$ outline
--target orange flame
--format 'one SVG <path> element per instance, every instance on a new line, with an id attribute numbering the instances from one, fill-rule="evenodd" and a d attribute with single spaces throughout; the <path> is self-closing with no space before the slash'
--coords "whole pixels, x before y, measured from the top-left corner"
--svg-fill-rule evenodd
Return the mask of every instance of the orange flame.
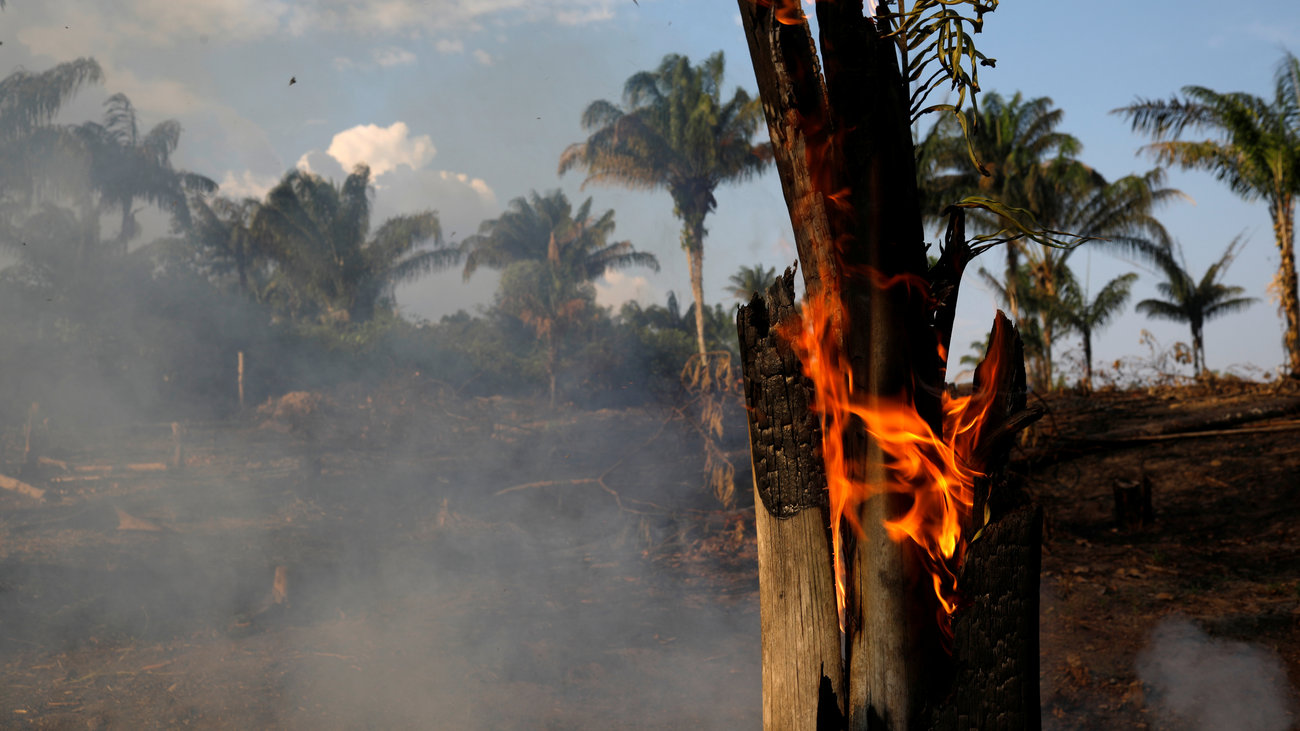
<path id="1" fill-rule="evenodd" d="M 779 23 L 786 25 L 802 25 L 808 21 L 799 0 L 756 0 L 760 5 L 774 7 L 774 16 Z M 801 0 L 806 4 L 811 4 L 810 0 Z"/>
<path id="2" fill-rule="evenodd" d="M 886 493 L 904 493 L 913 499 L 907 514 L 884 523 L 888 536 L 897 543 L 908 539 L 918 546 L 941 607 L 939 622 L 945 636 L 951 639 L 951 616 L 961 603 L 956 577 L 964 556 L 974 498 L 974 482 L 982 474 L 968 463 L 992 401 L 993 389 L 986 388 L 964 397 L 942 396 L 942 434 L 937 434 L 918 412 L 910 394 L 875 397 L 855 388 L 851 369 L 835 334 L 837 322 L 844 327 L 845 314 L 837 296 L 823 292 L 806 300 L 802 312 L 779 329 L 779 334 L 791 343 L 815 389 L 812 409 L 821 416 L 822 446 L 828 485 L 838 609 L 843 627 L 845 606 L 845 572 L 841 526 L 845 521 L 862 535 L 857 508 L 871 497 Z M 852 429 L 864 429 L 887 457 L 885 484 L 872 484 L 860 479 L 845 450 L 845 435 Z M 885 278 L 873 272 L 870 280 L 875 287 L 915 286 L 914 277 Z M 993 343 L 989 353 L 1001 350 Z"/>

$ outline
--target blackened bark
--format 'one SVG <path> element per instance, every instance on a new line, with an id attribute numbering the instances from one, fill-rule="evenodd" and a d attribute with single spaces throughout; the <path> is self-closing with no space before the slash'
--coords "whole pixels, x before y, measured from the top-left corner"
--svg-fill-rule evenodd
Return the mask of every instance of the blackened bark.
<path id="1" fill-rule="evenodd" d="M 1039 694 L 1039 575 L 1041 564 L 1042 510 L 1030 504 L 987 526 L 979 537 L 969 545 L 958 585 L 968 603 L 955 617 L 953 656 L 956 664 L 953 703 L 944 708 L 943 719 L 934 727 L 943 731 L 985 729 L 1036 731 L 1042 727 Z"/>
<path id="2" fill-rule="evenodd" d="M 1037 709 L 1037 669 L 1026 675 L 1024 658 L 1001 660 L 1008 641 L 1023 656 L 1030 633 L 1037 644 L 1037 537 L 1017 521 L 995 526 L 1016 504 L 1013 491 L 998 489 L 1012 437 L 1034 417 L 1024 410 L 1023 350 L 1016 337 L 998 355 L 1017 358 L 1012 377 L 986 378 L 979 386 L 994 397 L 993 420 L 974 455 L 989 475 L 977 488 L 982 546 L 971 551 L 962 581 L 972 590 L 959 651 L 972 657 L 960 679 L 954 670 L 963 661 L 943 653 L 934 593 L 911 544 L 891 541 L 883 525 L 907 507 L 906 495 L 884 494 L 866 501 L 859 510 L 862 538 L 844 530 L 846 663 L 832 675 L 828 634 L 809 625 L 836 621 L 825 516 L 814 490 L 825 489 L 819 452 L 806 433 L 817 425 L 796 359 L 765 338 L 794 303 L 775 295 L 763 304 L 756 300 L 739 315 L 755 473 L 763 634 L 764 728 L 806 728 L 817 719 L 832 725 L 824 698 L 846 705 L 848 728 L 903 730 L 957 727 L 958 719 L 1022 719 L 1018 728 L 1030 728 L 1029 696 Z M 927 273 L 910 127 L 909 89 L 898 67 L 896 48 L 879 22 L 863 17 L 862 0 L 819 0 L 824 79 L 799 0 L 740 0 L 739 5 L 809 296 L 829 299 L 842 319 L 831 323 L 860 395 L 906 399 L 941 434 L 941 393 L 958 287 L 969 253 L 959 212 L 953 214 L 944 259 Z M 856 479 L 883 485 L 887 459 L 859 423 L 841 436 Z M 1012 618 L 985 616 L 999 610 L 1019 612 Z M 1014 623 L 1019 634 L 993 634 Z M 825 612 L 825 587 L 830 590 L 831 612 Z M 1011 325 L 1001 317 L 994 329 Z"/>
<path id="3" fill-rule="evenodd" d="M 827 507 L 826 481 L 821 452 L 821 431 L 818 419 L 809 406 L 813 396 L 813 384 L 804 376 L 794 350 L 773 331 L 777 324 L 795 315 L 792 269 L 787 269 L 764 297 L 755 294 L 749 305 L 740 308 L 737 318 L 749 424 L 752 462 L 761 503 L 768 512 L 778 518 L 789 518 L 806 509 Z"/>

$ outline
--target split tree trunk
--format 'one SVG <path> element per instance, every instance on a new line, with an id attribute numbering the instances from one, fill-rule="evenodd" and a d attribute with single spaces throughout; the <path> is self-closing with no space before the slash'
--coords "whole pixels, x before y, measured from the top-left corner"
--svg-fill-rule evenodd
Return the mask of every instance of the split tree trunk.
<path id="1" fill-rule="evenodd" d="M 995 589 L 957 626 L 957 645 L 972 659 L 994 638 L 1017 659 L 1002 666 L 967 668 L 944 652 L 933 590 L 911 543 L 890 541 L 883 524 L 907 509 L 907 497 L 889 493 L 866 500 L 857 516 L 865 534 L 856 539 L 844 529 L 846 570 L 843 689 L 827 665 L 835 619 L 831 571 L 817 421 L 807 408 L 812 398 L 794 355 L 767 339 L 771 326 L 792 311 L 792 273 L 788 272 L 762 302 L 756 299 L 739 314 L 757 498 L 764 653 L 764 728 L 947 729 L 977 717 L 1003 719 L 1009 725 L 968 727 L 1037 728 L 1037 669 L 1025 670 L 1028 642 L 1036 663 L 1036 602 L 1023 594 L 1037 591 L 1036 512 L 1022 518 L 1023 530 L 997 530 L 1015 551 L 987 541 L 967 567 L 1000 566 L 971 584 Z M 862 12 L 861 1 L 821 0 L 816 4 L 826 73 L 822 74 L 806 23 L 789 22 L 798 2 L 741 0 L 739 4 L 809 296 L 838 300 L 843 320 L 834 324 L 835 336 L 851 364 L 853 381 L 869 398 L 907 396 L 936 434 L 942 434 L 940 400 L 958 284 L 969 253 L 961 227 L 961 212 L 953 210 L 947 249 L 935 269 L 927 272 L 911 137 L 907 86 L 899 72 L 894 47 Z M 889 465 L 860 423 L 841 436 L 856 479 L 883 485 Z M 1010 606 L 1020 613 L 1004 622 L 1035 629 L 1012 637 L 990 634 L 990 611 Z M 1017 345 L 1018 364 L 1010 383 L 990 385 L 1005 406 L 1018 386 L 1023 411 L 1023 352 Z M 992 445 L 1030 420 L 1013 410 L 994 423 Z M 975 697 L 991 688 L 998 679 L 997 709 Z M 806 445 L 817 458 L 802 457 Z"/>
<path id="2" fill-rule="evenodd" d="M 818 422 L 809 408 L 813 387 L 803 375 L 793 351 L 774 332 L 776 325 L 794 314 L 793 272 L 787 270 L 764 298 L 758 294 L 738 315 L 746 398 L 750 409 L 749 432 L 754 474 L 759 567 L 764 729 L 811 731 L 842 726 L 844 684 L 841 645 L 828 523 L 829 515 Z"/>

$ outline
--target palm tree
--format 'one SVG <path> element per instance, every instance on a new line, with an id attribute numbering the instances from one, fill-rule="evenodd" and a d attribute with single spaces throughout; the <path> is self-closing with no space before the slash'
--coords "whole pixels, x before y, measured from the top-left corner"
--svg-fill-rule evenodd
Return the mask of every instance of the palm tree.
<path id="1" fill-rule="evenodd" d="M 190 225 L 186 193 L 216 191 L 217 184 L 205 176 L 174 169 L 170 159 L 179 142 L 181 127 L 177 120 L 166 120 L 154 126 L 148 133 L 142 134 L 135 108 L 125 94 L 117 93 L 104 102 L 106 109 L 102 123 L 86 122 L 76 130 L 88 149 L 92 185 L 99 193 L 100 210 L 120 210 L 121 226 L 112 248 L 124 254 L 128 244 L 139 232 L 133 207 L 136 200 L 143 200 L 167 211 L 182 229 Z"/>
<path id="2" fill-rule="evenodd" d="M 1092 335 L 1112 322 L 1115 316 L 1121 312 L 1129 297 L 1132 284 L 1139 276 L 1135 273 L 1127 273 L 1111 280 L 1090 300 L 1087 294 L 1079 285 L 1077 279 L 1071 276 L 1064 282 L 1059 303 L 1061 318 L 1066 328 L 1080 334 L 1083 343 L 1085 372 L 1083 383 L 1085 389 L 1090 390 L 1092 385 Z"/>
<path id="3" fill-rule="evenodd" d="M 1144 148 L 1162 164 L 1174 164 L 1183 168 L 1209 171 L 1245 200 L 1264 199 L 1268 204 L 1281 260 L 1278 275 L 1282 307 L 1286 322 L 1285 345 L 1291 377 L 1300 379 L 1300 301 L 1297 297 L 1297 277 L 1294 252 L 1296 194 L 1300 193 L 1300 59 L 1288 52 L 1276 72 L 1274 97 L 1272 101 L 1241 92 L 1223 93 L 1198 86 L 1185 86 L 1180 96 L 1167 101 L 1141 100 L 1114 111 L 1130 118 L 1133 129 L 1150 135 L 1155 141 Z M 1198 141 L 1180 139 L 1186 130 L 1207 130 L 1213 137 Z"/>
<path id="4" fill-rule="evenodd" d="M 1154 207 L 1182 194 L 1179 190 L 1163 187 L 1164 173 L 1158 168 L 1141 175 L 1132 174 L 1110 183 L 1095 174 L 1082 175 L 1070 173 L 1049 177 L 1044 186 L 1039 220 L 1050 228 L 1070 232 L 1091 241 L 1090 245 L 1136 255 L 1158 264 L 1168 258 L 1171 244 L 1167 231 L 1152 213 Z M 1026 247 L 1025 253 L 1029 292 L 1025 294 L 1035 301 L 1028 314 L 1037 314 L 1040 320 L 1038 330 L 1043 341 L 1044 369 L 1040 386 L 1046 387 L 1053 382 L 1052 339 L 1062 322 L 1058 307 L 1073 276 L 1065 262 L 1077 248 L 1038 247 Z"/>
<path id="5" fill-rule="evenodd" d="M 480 265 L 503 270 L 497 306 L 522 320 L 545 344 L 551 406 L 555 406 L 560 347 L 567 333 L 594 301 L 592 282 L 613 267 L 646 266 L 658 271 L 658 262 L 652 254 L 637 251 L 629 241 L 607 242 L 615 228 L 613 209 L 596 218 L 591 215 L 592 199 L 588 198 L 575 211 L 562 191 L 556 190 L 541 196 L 534 190 L 529 198 L 515 198 L 500 217 L 483 222 L 477 235 L 467 238 L 462 247 L 466 257 L 464 275 L 467 280 Z"/>
<path id="6" fill-rule="evenodd" d="M 747 300 L 756 293 L 761 294 L 765 293 L 775 281 L 777 276 L 775 267 L 769 267 L 765 268 L 761 265 L 747 266 L 742 266 L 729 279 L 731 286 L 728 290 L 736 299 Z"/>
<path id="7" fill-rule="evenodd" d="M 752 142 L 763 118 L 760 103 L 738 88 L 727 102 L 722 100 L 724 58 L 720 51 L 693 67 L 686 56 L 667 54 L 657 70 L 635 73 L 625 84 L 622 107 L 605 99 L 592 102 L 583 113 L 582 127 L 591 134 L 586 140 L 569 146 L 560 157 L 559 174 L 577 167 L 587 171 L 585 183 L 610 183 L 638 190 L 667 190 L 673 199 L 675 216 L 682 222 L 681 245 L 687 254 L 692 290 L 695 301 L 697 349 L 702 359 L 705 353 L 703 276 L 702 272 L 705 219 L 716 207 L 714 192 L 719 184 L 747 180 L 762 172 L 771 158 L 770 145 Z"/>
<path id="8" fill-rule="evenodd" d="M 1185 262 L 1180 262 L 1171 256 L 1162 263 L 1167 280 L 1156 285 L 1164 299 L 1146 299 L 1137 304 L 1136 309 L 1149 317 L 1187 323 L 1191 330 L 1193 342 L 1194 367 L 1198 377 L 1205 369 L 1203 337 L 1203 323 L 1223 315 L 1243 311 L 1256 302 L 1256 298 L 1239 296 L 1245 291 L 1242 287 L 1221 284 L 1219 280 L 1225 273 L 1243 240 L 1240 234 L 1229 245 L 1221 258 L 1209 267 L 1204 275 L 1197 281 L 1188 270 Z"/>
<path id="9" fill-rule="evenodd" d="M 924 215 L 934 220 L 947 205 L 967 196 L 980 196 L 1037 214 L 1047 208 L 1051 188 L 1065 178 L 1087 173 L 1071 159 L 1083 147 L 1075 136 L 1056 131 L 1065 114 L 1046 96 L 1026 100 L 1018 91 L 1009 100 L 994 92 L 985 93 L 979 110 L 966 109 L 964 127 L 955 116 L 942 115 L 918 148 L 920 184 Z M 1006 262 L 1007 304 L 1014 318 L 1019 319 L 1019 303 L 1014 280 L 1022 250 L 1018 242 L 1007 243 Z M 978 233 L 996 233 L 1005 224 L 992 214 L 977 210 L 968 223 Z M 981 164 L 977 169 L 971 163 L 971 152 Z"/>
<path id="10" fill-rule="evenodd" d="M 103 75 L 101 67 L 93 59 L 82 58 L 60 64 L 46 71 L 36 73 L 19 69 L 0 81 L 0 140 L 8 140 L 30 133 L 39 127 L 49 124 L 68 100 L 84 85 L 102 81 Z"/>
<path id="11" fill-rule="evenodd" d="M 1077 170 L 1045 175 L 1039 186 L 1038 221 L 1052 229 L 1069 231 L 1098 245 L 1159 263 L 1168 257 L 1171 244 L 1167 232 L 1152 212 L 1154 207 L 1183 193 L 1163 186 L 1164 172 L 1156 169 L 1140 175 L 1135 174 L 1110 182 L 1090 171 L 1082 174 Z M 1034 361 L 1034 384 L 1040 389 L 1049 389 L 1054 382 L 1053 340 L 1064 324 L 1058 309 L 1066 286 L 1073 278 L 1066 261 L 1078 248 L 1031 246 L 1020 252 L 1024 260 L 994 289 L 1009 308 L 1015 306 L 1020 310 L 1018 320 L 1023 329 L 1033 324 L 1033 337 L 1039 341 L 1029 355 Z M 1062 160 L 1047 163 L 1046 167 L 1063 166 L 1083 168 L 1077 161 Z M 982 270 L 987 282 L 992 278 Z"/>
<path id="12" fill-rule="evenodd" d="M 258 239 L 252 235 L 252 226 L 261 204 L 257 199 L 249 197 L 238 200 L 218 196 L 210 200 L 204 195 L 191 195 L 190 200 L 192 230 L 196 243 L 208 251 L 207 260 L 234 269 L 240 293 L 247 296 L 250 292 L 250 275 L 262 253 L 257 249 Z"/>
<path id="13" fill-rule="evenodd" d="M 336 321 L 365 321 L 371 319 L 379 305 L 391 302 L 396 285 L 458 262 L 459 251 L 442 247 L 441 231 L 437 215 L 431 211 L 389 218 L 367 239 L 370 227 L 369 167 L 358 165 L 341 185 L 301 170 L 291 171 L 270 191 L 252 219 L 251 230 L 257 246 L 268 252 L 277 270 L 269 286 L 270 294 L 294 314 L 313 314 Z M 419 248 L 432 240 L 434 249 Z"/>
<path id="14" fill-rule="evenodd" d="M 52 152 L 59 150 L 66 151 L 73 146 L 66 129 L 50 126 L 53 119 L 66 103 L 85 85 L 100 82 L 103 76 L 101 67 L 93 59 L 82 58 L 63 63 L 43 72 L 31 72 L 19 69 L 0 81 L 0 197 L 17 192 L 29 197 L 38 182 L 43 181 L 52 168 L 48 164 Z"/>
<path id="15" fill-rule="evenodd" d="M 558 189 L 542 195 L 533 190 L 529 197 L 520 197 L 511 201 L 506 212 L 499 217 L 482 222 L 478 233 L 464 240 L 461 249 L 465 256 L 464 275 L 466 281 L 481 266 L 501 270 L 519 260 L 545 261 L 554 259 L 581 281 L 586 282 L 599 278 L 609 269 L 619 269 L 634 266 L 646 266 L 657 272 L 660 267 L 654 254 L 637 251 L 629 241 L 607 242 L 615 229 L 614 210 L 608 210 L 597 219 L 591 216 L 592 198 L 587 198 L 575 212 L 565 194 Z"/>

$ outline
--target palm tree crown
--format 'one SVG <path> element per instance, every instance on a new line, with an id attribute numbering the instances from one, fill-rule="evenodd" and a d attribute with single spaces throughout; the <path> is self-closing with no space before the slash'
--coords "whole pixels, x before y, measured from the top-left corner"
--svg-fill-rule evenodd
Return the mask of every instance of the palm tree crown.
<path id="1" fill-rule="evenodd" d="M 1134 130 L 1149 134 L 1155 141 L 1145 148 L 1161 163 L 1209 172 L 1246 200 L 1264 199 L 1268 203 L 1277 245 L 1281 255 L 1278 278 L 1286 324 L 1286 349 L 1291 376 L 1300 378 L 1300 301 L 1297 297 L 1297 278 L 1294 253 L 1295 198 L 1300 191 L 1300 60 L 1288 52 L 1277 70 L 1273 101 L 1244 93 L 1224 93 L 1198 86 L 1185 86 L 1181 96 L 1166 101 L 1141 99 L 1114 112 L 1128 116 Z M 1189 129 L 1211 132 L 1211 138 L 1198 141 L 1181 139 Z"/>
<path id="2" fill-rule="evenodd" d="M 478 233 L 462 242 L 462 250 L 465 254 L 464 276 L 467 280 L 480 266 L 502 270 L 513 262 L 530 260 L 541 261 L 554 259 L 583 282 L 599 278 L 608 270 L 642 265 L 658 271 L 659 265 L 653 254 L 637 251 L 629 241 L 609 242 L 615 227 L 613 209 L 596 218 L 591 215 L 592 201 L 589 197 L 575 211 L 562 191 L 557 189 L 543 195 L 533 191 L 530 196 L 517 198 L 510 202 L 507 211 L 497 218 L 483 222 Z"/>
<path id="3" fill-rule="evenodd" d="M 1036 211 L 1044 207 L 1045 186 L 1065 170 L 1049 167 L 1049 161 L 1070 159 L 1081 150 L 1082 144 L 1072 135 L 1056 131 L 1065 115 L 1047 96 L 1025 100 L 1019 91 L 1008 100 L 994 91 L 984 94 L 979 110 L 965 109 L 967 136 L 954 116 L 944 114 L 936 123 L 920 146 L 923 173 L 921 181 L 926 217 L 936 217 L 945 206 L 964 196 L 981 195 L 1011 206 Z M 975 215 L 970 223 L 986 232 L 996 231 L 1002 225 L 994 218 Z M 969 164 L 972 149 L 980 164 L 979 169 Z"/>
<path id="4" fill-rule="evenodd" d="M 749 300 L 755 293 L 764 294 L 776 280 L 777 276 L 775 267 L 764 267 L 760 265 L 741 266 L 736 273 L 732 274 L 729 279 L 731 285 L 728 291 L 735 297 L 742 300 Z"/>
<path id="5" fill-rule="evenodd" d="M 1079 334 L 1083 342 L 1085 375 L 1083 383 L 1085 388 L 1092 388 L 1092 336 L 1111 322 L 1123 309 L 1129 298 L 1132 285 L 1139 276 L 1135 273 L 1128 273 L 1110 280 L 1091 300 L 1073 275 L 1063 282 L 1063 292 L 1059 302 L 1061 320 L 1066 328 Z"/>
<path id="6" fill-rule="evenodd" d="M 1193 339 L 1194 367 L 1198 376 L 1205 370 L 1203 336 L 1204 323 L 1219 316 L 1243 311 L 1256 302 L 1256 298 L 1240 296 L 1246 291 L 1242 287 L 1222 284 L 1219 280 L 1227 271 L 1243 240 L 1239 234 L 1229 245 L 1221 258 L 1211 265 L 1199 280 L 1192 275 L 1185 264 L 1171 257 L 1162 264 L 1167 280 L 1156 285 L 1164 299 L 1146 299 L 1137 304 L 1136 309 L 1149 317 L 1187 323 L 1190 327 Z"/>
<path id="7" fill-rule="evenodd" d="M 720 51 L 694 67 L 685 55 L 666 55 L 657 70 L 635 73 L 625 84 L 622 106 L 603 99 L 590 103 L 582 117 L 582 128 L 591 134 L 585 141 L 571 145 L 560 156 L 559 173 L 580 167 L 588 173 L 584 183 L 612 184 L 639 190 L 668 190 L 674 204 L 674 214 L 682 223 L 681 244 L 687 253 L 697 316 L 697 348 L 704 353 L 702 256 L 706 216 L 716 208 L 715 190 L 721 183 L 743 181 L 760 173 L 770 160 L 770 145 L 752 142 L 763 118 L 760 103 L 738 88 L 727 102 L 722 99 L 724 59 Z"/>
<path id="8" fill-rule="evenodd" d="M 216 183 L 205 176 L 174 169 L 170 158 L 179 143 L 181 126 L 176 120 L 164 120 L 142 135 L 135 107 L 125 95 L 119 93 L 111 96 L 105 103 L 106 109 L 102 123 L 86 122 L 76 131 L 88 149 L 92 184 L 99 193 L 101 210 L 120 210 L 121 227 L 115 243 L 117 250 L 124 252 L 128 244 L 138 233 L 133 207 L 136 200 L 143 200 L 168 212 L 182 229 L 190 225 L 186 193 L 191 192 L 211 193 L 217 189 Z"/>
<path id="9" fill-rule="evenodd" d="M 369 168 L 362 163 L 339 186 L 319 176 L 299 170 L 290 171 L 269 193 L 252 221 L 252 232 L 276 263 L 276 275 L 269 286 L 279 303 L 295 313 L 320 315 L 339 320 L 369 320 L 379 304 L 390 302 L 396 285 L 458 262 L 459 251 L 442 247 L 441 229 L 436 213 L 429 211 L 387 219 L 367 240 L 370 226 Z M 433 241 L 434 249 L 420 249 L 422 243 Z"/>

